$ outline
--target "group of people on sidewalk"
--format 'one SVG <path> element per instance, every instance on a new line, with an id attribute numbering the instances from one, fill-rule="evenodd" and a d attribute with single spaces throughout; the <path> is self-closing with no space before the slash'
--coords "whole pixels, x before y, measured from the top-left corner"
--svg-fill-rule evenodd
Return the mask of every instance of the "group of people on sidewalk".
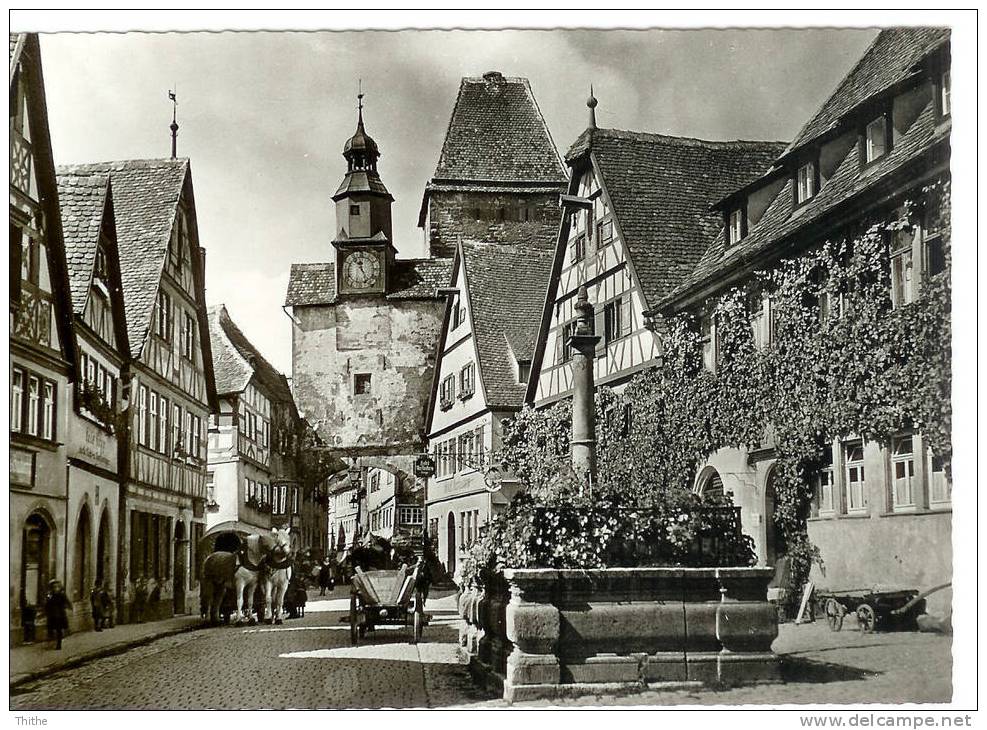
<path id="1" fill-rule="evenodd" d="M 68 614 L 74 610 L 72 603 L 65 593 L 61 581 L 52 580 L 48 583 L 49 589 L 45 599 L 44 608 L 48 641 L 55 641 L 55 650 L 60 650 L 69 625 Z M 114 600 L 102 581 L 98 581 L 93 588 L 90 598 L 92 617 L 95 631 L 99 632 L 106 628 L 113 628 Z"/>

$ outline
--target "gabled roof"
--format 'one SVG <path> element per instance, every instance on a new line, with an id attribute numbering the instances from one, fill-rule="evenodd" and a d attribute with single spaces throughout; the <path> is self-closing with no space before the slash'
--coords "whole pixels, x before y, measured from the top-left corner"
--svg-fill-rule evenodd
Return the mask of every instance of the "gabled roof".
<path id="1" fill-rule="evenodd" d="M 513 245 L 464 241 L 461 246 L 466 272 L 465 288 L 468 293 L 473 332 L 479 359 L 479 368 L 489 408 L 519 408 L 523 403 L 527 385 L 518 383 L 514 360 L 532 360 L 540 322 L 540 317 L 552 269 L 553 252 L 550 246 Z"/>
<path id="2" fill-rule="evenodd" d="M 177 213 L 177 207 L 190 169 L 187 158 L 116 161 L 59 167 L 59 173 L 65 175 L 89 175 L 100 173 L 109 175 L 112 184 L 117 236 L 129 338 L 133 357 L 139 357 L 151 323 L 153 307 L 168 250 L 168 244 Z M 197 249 L 192 256 L 198 257 Z"/>
<path id="3" fill-rule="evenodd" d="M 232 320 L 224 304 L 222 304 L 208 308 L 208 317 L 217 392 L 221 396 L 242 392 L 254 377 L 273 400 L 294 404 L 290 388 L 285 376 L 269 363 Z"/>
<path id="4" fill-rule="evenodd" d="M 845 157 L 833 174 L 810 201 L 793 210 L 793 192 L 791 179 L 783 186 L 760 220 L 752 227 L 745 238 L 727 249 L 721 230 L 693 272 L 659 306 L 671 306 L 677 299 L 716 277 L 751 261 L 754 257 L 784 248 L 783 242 L 799 234 L 807 244 L 827 231 L 821 224 L 822 219 L 846 205 L 868 197 L 871 192 L 883 190 L 889 181 L 907 172 L 915 161 L 932 153 L 948 141 L 950 125 L 936 123 L 934 103 L 931 99 L 906 133 L 897 141 L 889 154 L 863 168 L 861 164 L 859 145 L 851 145 Z"/>
<path id="5" fill-rule="evenodd" d="M 800 148 L 837 127 L 846 115 L 876 95 L 905 80 L 918 71 L 916 67 L 926 56 L 949 40 L 950 32 L 948 28 L 912 27 L 898 27 L 883 30 L 819 110 L 806 124 L 791 144 L 788 151 Z"/>
<path id="6" fill-rule="evenodd" d="M 452 259 L 431 258 L 427 259 L 396 259 L 391 269 L 386 300 L 436 299 L 436 290 L 448 283 L 452 268 Z M 299 306 L 335 304 L 338 300 L 336 289 L 335 267 L 333 262 L 292 264 L 285 302 L 285 306 Z"/>
<path id="7" fill-rule="evenodd" d="M 27 88 L 27 111 L 40 203 L 46 222 L 46 249 L 52 293 L 59 316 L 54 317 L 64 358 L 69 363 L 77 363 L 75 331 L 72 325 L 72 307 L 69 278 L 66 265 L 55 169 L 51 146 L 40 46 L 37 33 L 25 33 L 10 37 L 10 67 L 9 86 L 13 88 L 16 75 Z"/>
<path id="8" fill-rule="evenodd" d="M 438 162 L 424 193 L 419 222 L 423 226 L 430 192 L 434 190 L 457 189 L 484 190 L 488 188 L 522 188 L 540 190 L 564 185 L 567 177 L 550 133 L 531 90 L 528 79 L 521 77 L 505 77 L 497 72 L 489 72 L 480 78 L 463 77 Z"/>
<path id="9" fill-rule="evenodd" d="M 79 315 L 83 314 L 92 280 L 95 260 L 109 192 L 109 176 L 101 173 L 74 175 L 59 174 L 57 178 L 63 231 L 74 312 Z"/>
<path id="10" fill-rule="evenodd" d="M 692 270 L 723 225 L 722 215 L 710 211 L 710 205 L 729 192 L 764 173 L 785 147 L 783 142 L 745 141 L 711 141 L 609 129 L 588 129 L 577 140 L 566 156 L 571 165 L 590 154 L 613 208 L 621 237 L 639 281 L 646 303 L 655 303 L 672 291 Z"/>

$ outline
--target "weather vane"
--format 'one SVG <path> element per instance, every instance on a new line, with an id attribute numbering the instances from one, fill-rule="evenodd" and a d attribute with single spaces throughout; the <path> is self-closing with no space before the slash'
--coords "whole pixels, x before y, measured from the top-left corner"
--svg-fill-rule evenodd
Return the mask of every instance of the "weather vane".
<path id="1" fill-rule="evenodd" d="M 179 127 L 177 123 L 177 83 L 174 91 L 169 88 L 168 95 L 173 104 L 173 119 L 170 126 L 172 139 L 172 145 L 171 156 L 173 160 L 177 157 L 177 132 Z"/>

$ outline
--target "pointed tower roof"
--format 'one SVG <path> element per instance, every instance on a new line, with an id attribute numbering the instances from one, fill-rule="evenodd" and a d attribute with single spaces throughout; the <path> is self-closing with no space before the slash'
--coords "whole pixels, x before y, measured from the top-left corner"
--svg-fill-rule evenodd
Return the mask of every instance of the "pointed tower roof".
<path id="1" fill-rule="evenodd" d="M 369 193 L 393 199 L 377 172 L 377 161 L 381 155 L 377 142 L 366 131 L 362 112 L 363 108 L 363 91 L 358 94 L 358 124 L 355 132 L 344 144 L 342 153 L 347 162 L 347 171 L 342 182 L 333 196 L 333 200 L 338 200 L 347 195 L 358 193 Z"/>
<path id="2" fill-rule="evenodd" d="M 496 71 L 490 71 L 479 78 L 463 77 L 436 169 L 424 192 L 418 226 L 424 226 L 430 192 L 450 189 L 500 190 L 539 190 L 563 187 L 567 178 L 556 147 L 532 92 L 528 79 L 521 77 L 506 77 Z"/>

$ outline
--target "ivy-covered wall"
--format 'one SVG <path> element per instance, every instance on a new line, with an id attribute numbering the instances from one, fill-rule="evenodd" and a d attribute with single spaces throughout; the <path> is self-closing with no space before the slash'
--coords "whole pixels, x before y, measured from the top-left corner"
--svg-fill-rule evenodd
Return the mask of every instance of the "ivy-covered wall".
<path id="1" fill-rule="evenodd" d="M 744 453 L 773 447 L 774 515 L 763 515 L 765 531 L 772 519 L 791 559 L 796 590 L 806 581 L 812 564 L 825 564 L 809 533 L 814 477 L 821 465 L 827 444 L 852 437 L 885 446 L 895 434 L 912 429 L 948 467 L 951 457 L 950 248 L 949 183 L 940 181 L 884 208 L 843 237 L 834 237 L 805 254 L 782 261 L 708 302 L 715 333 L 715 370 L 704 367 L 704 330 L 697 315 L 685 314 L 665 319 L 658 328 L 664 349 L 663 365 L 635 377 L 619 396 L 604 390 L 598 393 L 599 472 L 595 495 L 627 507 L 681 505 L 706 462 L 732 449 Z M 502 462 L 515 472 L 535 503 L 594 499 L 565 472 L 569 437 L 567 403 L 543 411 L 523 410 L 505 436 Z M 935 219 L 941 233 L 941 272 L 925 276 L 910 303 L 892 306 L 891 247 Z M 769 296 L 771 341 L 755 341 L 758 306 Z M 862 549 L 860 559 L 890 566 L 877 545 L 849 545 L 843 549 Z M 511 563 L 513 546 L 494 546 L 497 563 Z M 586 533 L 587 550 L 600 537 Z"/>

